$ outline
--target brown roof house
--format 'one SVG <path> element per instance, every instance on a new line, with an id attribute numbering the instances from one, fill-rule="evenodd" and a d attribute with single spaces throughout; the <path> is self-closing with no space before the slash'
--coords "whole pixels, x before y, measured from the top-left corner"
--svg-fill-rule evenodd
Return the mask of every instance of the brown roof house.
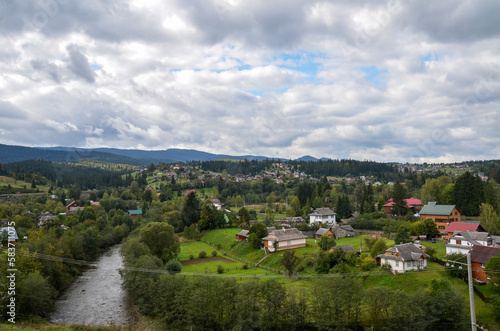
<path id="1" fill-rule="evenodd" d="M 500 248 L 496 247 L 479 245 L 474 245 L 470 252 L 471 256 L 472 278 L 478 283 L 483 283 L 483 284 L 488 282 L 488 278 L 486 274 L 484 269 L 486 264 L 491 258 L 495 256 L 500 255 Z"/>
<path id="2" fill-rule="evenodd" d="M 377 265 L 389 264 L 393 274 L 403 273 L 407 271 L 416 270 L 422 270 L 426 268 L 429 255 L 426 254 L 419 248 L 412 243 L 396 245 L 390 248 L 383 254 L 377 256 Z"/>
<path id="3" fill-rule="evenodd" d="M 242 229 L 239 233 L 236 234 L 236 241 L 247 241 L 248 239 L 249 234 L 249 230 Z"/>
<path id="4" fill-rule="evenodd" d="M 302 247 L 306 247 L 306 236 L 302 232 L 295 228 L 289 228 L 291 229 L 276 230 L 268 235 L 262 239 L 264 244 L 265 249 L 267 249 L 271 252 L 288 249 Z"/>

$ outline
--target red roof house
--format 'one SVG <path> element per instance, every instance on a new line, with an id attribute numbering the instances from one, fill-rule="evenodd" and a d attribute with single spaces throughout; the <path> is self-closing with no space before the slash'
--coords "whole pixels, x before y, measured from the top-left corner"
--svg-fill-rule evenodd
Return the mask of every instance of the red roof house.
<path id="1" fill-rule="evenodd" d="M 470 231 L 483 232 L 487 232 L 479 223 L 475 223 L 455 222 L 451 222 L 448 227 L 447 226 L 446 232 L 448 232 L 448 238 L 451 238 L 456 231 L 465 231 L 463 232 Z"/>
<path id="2" fill-rule="evenodd" d="M 66 206 L 66 211 L 69 215 L 70 212 L 75 212 L 79 210 L 83 209 L 83 206 L 76 202 L 77 201 L 72 201 L 71 203 Z"/>
<path id="3" fill-rule="evenodd" d="M 192 190 L 187 190 L 185 194 L 185 196 L 187 196 L 191 193 L 196 193 L 196 190 L 194 189 Z"/>
<path id="4" fill-rule="evenodd" d="M 414 214 L 419 212 L 422 208 L 422 204 L 421 200 L 413 197 L 404 200 L 406 203 L 406 208 L 411 209 L 412 209 Z M 392 211 L 395 204 L 395 203 L 391 197 L 383 206 L 384 210 L 388 215 L 390 215 L 394 213 Z"/>

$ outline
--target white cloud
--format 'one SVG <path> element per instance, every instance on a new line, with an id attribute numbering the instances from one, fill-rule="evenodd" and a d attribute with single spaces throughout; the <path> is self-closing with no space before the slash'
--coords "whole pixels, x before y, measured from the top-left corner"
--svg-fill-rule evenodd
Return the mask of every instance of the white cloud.
<path id="1" fill-rule="evenodd" d="M 41 27 L 23 26 L 23 17 L 30 20 L 42 10 L 36 3 L 15 2 L 2 26 L 0 57 L 0 117 L 10 119 L 0 122 L 0 142 L 30 145 L 65 145 L 91 147 L 156 148 L 182 147 L 229 154 L 254 154 L 295 158 L 306 154 L 339 158 L 349 157 L 384 161 L 449 160 L 499 158 L 500 46 L 500 23 L 495 15 L 499 6 L 496 1 L 474 2 L 441 1 L 423 6 L 417 1 L 376 3 L 366 1 L 342 2 L 290 0 L 286 1 L 192 0 L 188 6 L 183 0 L 161 1 L 111 1 L 105 5 L 98 1 L 66 2 Z"/>

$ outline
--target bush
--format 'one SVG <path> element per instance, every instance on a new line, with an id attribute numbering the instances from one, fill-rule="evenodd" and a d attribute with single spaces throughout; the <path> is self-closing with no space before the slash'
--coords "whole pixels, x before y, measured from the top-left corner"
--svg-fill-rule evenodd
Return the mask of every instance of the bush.
<path id="1" fill-rule="evenodd" d="M 218 265 L 217 268 L 217 272 L 218 274 L 222 274 L 224 271 L 224 267 L 222 265 Z"/>
<path id="2" fill-rule="evenodd" d="M 213 257 L 216 257 L 217 255 L 217 251 L 215 250 L 213 251 L 211 252 L 213 253 L 211 253 Z"/>
<path id="3" fill-rule="evenodd" d="M 192 254 L 190 254 L 189 257 L 190 260 L 193 260 L 194 259 L 194 255 Z"/>
<path id="4" fill-rule="evenodd" d="M 199 254 L 199 258 L 206 258 L 207 254 L 205 251 L 200 251 Z"/>
<path id="5" fill-rule="evenodd" d="M 392 266 L 388 263 L 387 262 L 381 265 L 382 270 L 383 269 L 390 272 L 392 271 Z"/>
<path id="6" fill-rule="evenodd" d="M 361 266 L 362 270 L 365 271 L 369 271 L 373 270 L 376 266 L 376 263 L 374 259 L 372 258 L 365 258 L 362 263 Z"/>
<path id="7" fill-rule="evenodd" d="M 246 264 L 243 264 L 242 269 L 246 269 L 244 270 L 248 269 L 249 265 L 248 267 L 248 263 L 244 263 Z"/>
<path id="8" fill-rule="evenodd" d="M 167 262 L 165 266 L 166 270 L 167 270 L 172 273 L 181 271 L 182 267 L 181 263 L 177 260 L 176 259 L 172 259 Z"/>

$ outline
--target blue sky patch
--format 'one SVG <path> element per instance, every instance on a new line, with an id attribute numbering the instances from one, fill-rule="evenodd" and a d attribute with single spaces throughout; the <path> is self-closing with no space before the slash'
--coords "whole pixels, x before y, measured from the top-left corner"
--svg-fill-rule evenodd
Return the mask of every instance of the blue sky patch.
<path id="1" fill-rule="evenodd" d="M 361 67 L 360 70 L 365 73 L 367 74 L 365 78 L 368 82 L 379 85 L 385 85 L 385 83 L 378 79 L 375 79 L 382 73 L 387 73 L 387 69 L 380 70 L 375 66 L 369 66 L 367 67 Z"/>
<path id="2" fill-rule="evenodd" d="M 98 71 L 98 70 L 102 69 L 102 65 L 100 65 L 95 63 L 91 65 L 91 66 L 94 71 Z"/>
<path id="3" fill-rule="evenodd" d="M 439 57 L 437 53 L 436 52 L 432 52 L 426 55 L 421 57 L 423 60 L 427 62 L 432 61 L 438 61 L 439 59 Z"/>
<path id="4" fill-rule="evenodd" d="M 280 54 L 274 58 L 274 61 L 278 63 L 277 66 L 283 68 L 291 70 L 300 72 L 306 75 L 306 80 L 312 81 L 314 82 L 318 71 L 320 68 L 321 64 L 319 60 L 325 58 L 325 55 L 320 53 L 312 53 L 301 51 L 293 53 L 284 53 Z"/>

